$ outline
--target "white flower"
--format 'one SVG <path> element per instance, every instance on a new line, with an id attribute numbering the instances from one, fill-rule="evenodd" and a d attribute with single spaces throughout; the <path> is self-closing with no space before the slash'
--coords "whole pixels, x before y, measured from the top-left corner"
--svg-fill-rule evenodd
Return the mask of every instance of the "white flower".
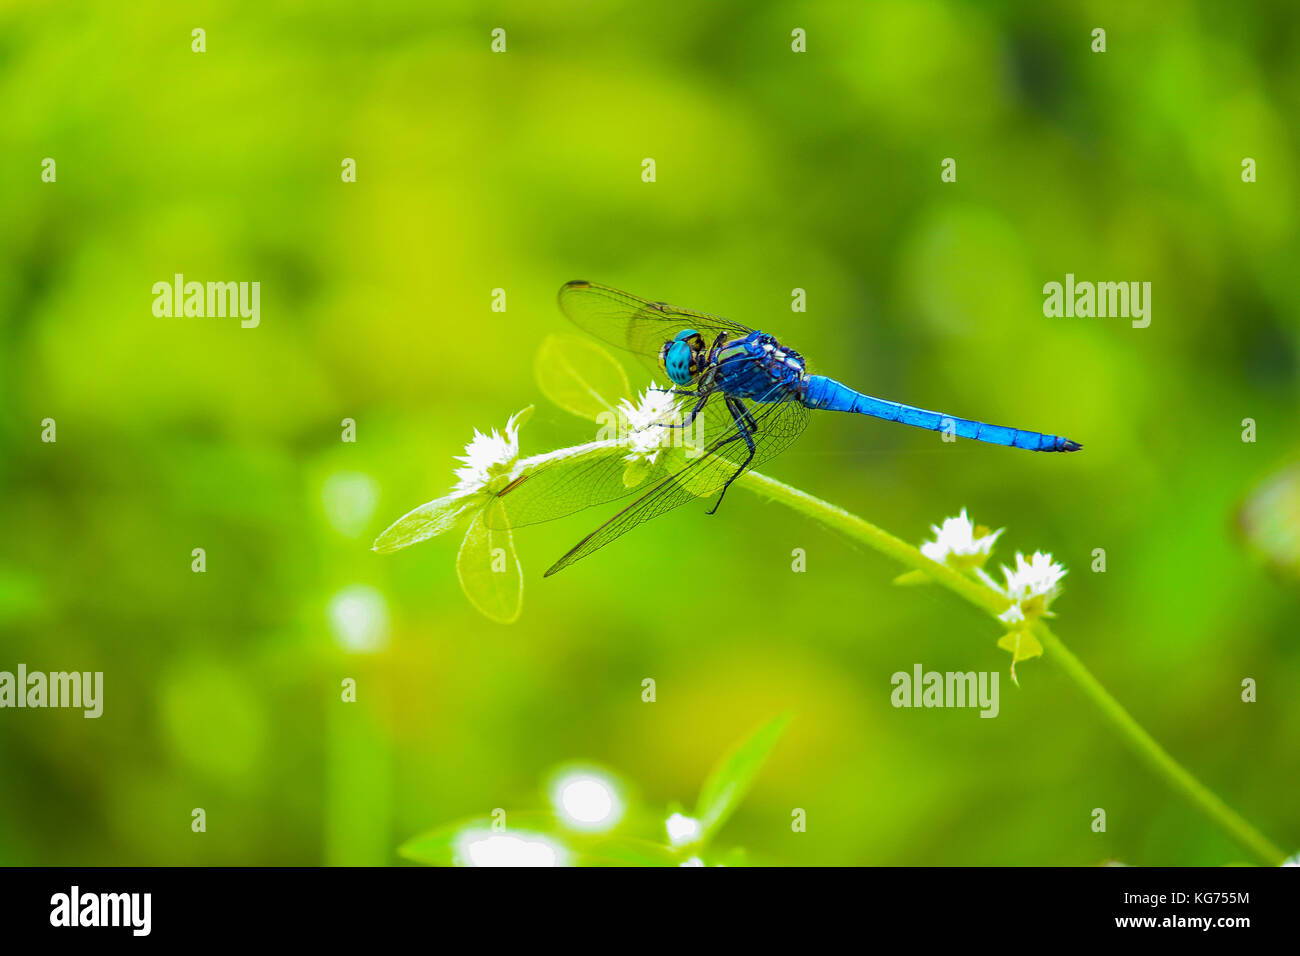
<path id="1" fill-rule="evenodd" d="M 1281 865 L 1284 867 L 1300 867 L 1300 851 L 1285 860 Z"/>
<path id="2" fill-rule="evenodd" d="M 556 773 L 550 785 L 551 802 L 557 813 L 566 825 L 576 829 L 594 832 L 602 832 L 610 829 L 619 823 L 626 809 L 614 783 L 608 776 L 594 770 L 582 769 L 567 769 Z"/>
<path id="3" fill-rule="evenodd" d="M 999 619 L 1008 624 L 1015 624 L 1020 623 L 1026 620 L 1025 616 L 1019 604 L 1013 604 L 1005 611 L 998 615 Z"/>
<path id="4" fill-rule="evenodd" d="M 519 456 L 519 428 L 521 416 L 525 414 L 529 409 L 512 416 L 505 427 L 504 434 L 494 429 L 487 435 L 475 429 L 474 435 L 465 447 L 465 454 L 456 458 L 464 464 L 456 470 L 457 483 L 451 492 L 455 496 L 473 494 L 485 489 L 492 479 L 509 471 Z"/>
<path id="5" fill-rule="evenodd" d="M 1020 552 L 1015 555 L 1016 565 L 1015 570 L 1002 566 L 1006 585 L 1000 587 L 992 579 L 980 572 L 986 584 L 1003 594 L 1014 603 L 1006 610 L 998 618 L 1007 623 L 1020 623 L 1031 617 L 1053 616 L 1049 609 L 1051 604 L 1062 591 L 1060 582 L 1067 572 L 1063 566 L 1055 562 L 1049 553 L 1035 552 L 1028 561 Z"/>
<path id="6" fill-rule="evenodd" d="M 628 399 L 622 399 L 618 410 L 628 429 L 626 441 L 630 452 L 624 457 L 628 462 L 644 461 L 650 464 L 654 463 L 664 442 L 665 433 L 658 425 L 671 423 L 681 415 L 674 395 L 662 390 L 652 381 L 649 388 L 643 392 L 637 404 L 633 405 Z"/>
<path id="7" fill-rule="evenodd" d="M 960 569 L 982 566 L 991 554 L 994 544 L 1004 529 L 990 532 L 985 528 L 975 528 L 964 508 L 959 516 L 945 519 L 941 527 L 931 526 L 937 540 L 924 542 L 920 548 L 923 555 L 939 563 L 947 563 Z"/>
<path id="8" fill-rule="evenodd" d="M 427 502 L 404 515 L 387 528 L 374 542 L 371 549 L 383 553 L 407 547 L 443 533 L 455 526 L 462 515 L 472 513 L 476 505 L 485 504 L 510 481 L 514 471 L 519 467 L 519 430 L 534 409 L 530 406 L 510 417 L 503 434 L 495 429 L 488 435 L 477 430 L 465 447 L 465 455 L 456 457 L 462 464 L 455 472 L 456 484 L 448 495 Z"/>
<path id="9" fill-rule="evenodd" d="M 454 859 L 457 865 L 466 866 L 525 867 L 545 867 L 564 866 L 568 864 L 568 854 L 563 847 L 546 836 L 531 833 L 521 836 L 513 834 L 500 834 L 480 828 L 464 832 L 456 839 Z"/>
<path id="10" fill-rule="evenodd" d="M 700 833 L 700 824 L 698 820 L 675 811 L 666 821 L 666 828 L 670 843 L 673 847 L 679 847 L 695 842 Z"/>
<path id="11" fill-rule="evenodd" d="M 1049 553 L 1035 552 L 1027 562 L 1021 553 L 1016 553 L 1016 567 L 1014 571 L 1003 567 L 1006 584 L 1005 593 L 1014 600 L 1025 601 L 1042 596 L 1047 604 L 1060 593 L 1059 582 L 1067 572 L 1062 565 L 1056 563 Z"/>

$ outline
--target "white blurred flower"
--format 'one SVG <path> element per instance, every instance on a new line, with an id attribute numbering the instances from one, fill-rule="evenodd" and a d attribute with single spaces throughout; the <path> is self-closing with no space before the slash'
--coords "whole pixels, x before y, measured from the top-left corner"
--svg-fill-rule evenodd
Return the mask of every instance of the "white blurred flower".
<path id="1" fill-rule="evenodd" d="M 1300 867 L 1300 851 L 1285 860 L 1281 865 L 1284 867 Z"/>
<path id="2" fill-rule="evenodd" d="M 921 553 L 935 562 L 947 564 L 959 570 L 981 567 L 991 554 L 994 544 L 1004 529 L 991 532 L 986 528 L 974 526 L 963 507 L 959 516 L 945 519 L 941 527 L 931 526 L 937 540 L 924 542 L 920 547 Z"/>
<path id="3" fill-rule="evenodd" d="M 347 651 L 365 653 L 381 651 L 387 645 L 390 631 L 388 606 L 383 594 L 373 587 L 362 584 L 354 584 L 340 590 L 333 595 L 327 605 L 327 614 L 331 630 L 337 643 Z"/>
<path id="4" fill-rule="evenodd" d="M 321 495 L 323 508 L 330 524 L 337 531 L 349 537 L 358 537 L 372 517 L 379 498 L 379 485 L 371 476 L 358 472 L 337 472 L 329 476 L 323 483 Z"/>
<path id="5" fill-rule="evenodd" d="M 1015 624 L 1024 622 L 1026 618 L 1019 604 L 1014 604 L 1005 611 L 998 615 L 999 619 L 1008 624 Z"/>
<path id="6" fill-rule="evenodd" d="M 1055 562 L 1049 553 L 1035 552 L 1028 561 L 1020 552 L 1015 555 L 1016 566 L 1014 570 L 1002 565 L 1005 584 L 1000 586 L 986 574 L 979 572 L 986 584 L 1003 594 L 1012 602 L 1011 606 L 999 616 L 1000 620 L 1012 624 L 1020 623 L 1028 619 L 1043 616 L 1053 616 L 1049 606 L 1062 592 L 1060 582 L 1067 572 L 1063 566 Z"/>
<path id="7" fill-rule="evenodd" d="M 567 865 L 567 853 L 563 847 L 544 836 L 535 834 L 520 835 L 495 833 L 489 830 L 470 830 L 460 836 L 456 844 L 456 862 L 462 866 L 503 867 L 550 867 Z"/>
<path id="8" fill-rule="evenodd" d="M 558 815 L 570 827 L 592 832 L 602 832 L 610 829 L 622 820 L 625 808 L 613 781 L 600 773 L 588 770 L 562 771 L 553 780 L 550 787 L 550 800 Z"/>
<path id="9" fill-rule="evenodd" d="M 666 821 L 666 828 L 670 843 L 674 848 L 694 843 L 699 836 L 701 828 L 698 820 L 675 811 Z"/>
<path id="10" fill-rule="evenodd" d="M 626 442 L 630 452 L 624 457 L 628 462 L 644 461 L 650 464 L 654 463 L 664 442 L 665 434 L 660 425 L 673 423 L 681 416 L 677 401 L 669 392 L 661 390 L 653 380 L 635 405 L 627 399 L 622 400 L 618 410 L 628 429 Z"/>
<path id="11" fill-rule="evenodd" d="M 683 862 L 678 867 L 704 867 L 704 864 L 701 858 L 697 857 L 693 857 Z"/>

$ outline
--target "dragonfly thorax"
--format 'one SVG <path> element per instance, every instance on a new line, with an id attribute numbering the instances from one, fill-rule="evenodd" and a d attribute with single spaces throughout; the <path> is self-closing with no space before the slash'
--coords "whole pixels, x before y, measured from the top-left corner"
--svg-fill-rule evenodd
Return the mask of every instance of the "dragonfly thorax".
<path id="1" fill-rule="evenodd" d="M 708 346 L 701 334 L 693 329 L 683 329 L 673 339 L 665 342 L 660 350 L 659 361 L 671 381 L 678 386 L 689 386 L 708 364 Z"/>
<path id="2" fill-rule="evenodd" d="M 725 342 L 711 355 L 716 367 L 713 382 L 729 395 L 759 402 L 780 402 L 792 397 L 802 400 L 807 386 L 808 376 L 804 360 L 799 353 L 783 345 L 770 334 L 756 331 L 739 340 Z"/>

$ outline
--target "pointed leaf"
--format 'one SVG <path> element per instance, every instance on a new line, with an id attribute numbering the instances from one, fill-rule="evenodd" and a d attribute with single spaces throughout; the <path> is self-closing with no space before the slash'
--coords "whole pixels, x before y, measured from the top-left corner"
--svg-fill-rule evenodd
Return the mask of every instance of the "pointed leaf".
<path id="1" fill-rule="evenodd" d="M 741 847 L 736 847 L 729 850 L 724 854 L 715 859 L 715 865 L 727 867 L 749 867 L 749 863 L 747 851 Z"/>
<path id="2" fill-rule="evenodd" d="M 504 509 L 499 501 L 494 501 L 476 514 L 466 534 L 457 558 L 457 572 L 463 591 L 473 606 L 491 620 L 505 624 L 512 623 L 519 618 L 522 607 L 522 573 Z"/>
<path id="3" fill-rule="evenodd" d="M 1020 661 L 1039 656 L 1043 653 L 1042 645 L 1030 629 L 1024 628 L 1020 630 L 1009 632 L 999 639 L 997 643 L 999 647 L 1012 653 L 1011 676 L 1014 683 L 1018 686 L 1018 681 L 1015 672 L 1015 664 Z"/>
<path id="4" fill-rule="evenodd" d="M 529 405 L 513 415 L 508 421 L 507 426 L 507 430 L 519 430 L 530 420 L 535 410 L 535 405 Z"/>
<path id="5" fill-rule="evenodd" d="M 535 360 L 535 374 L 542 392 L 555 404 L 580 417 L 595 420 L 600 414 L 615 411 L 620 400 L 630 395 L 630 386 L 623 367 L 599 345 L 585 338 L 566 335 L 551 335 L 543 342 Z"/>
<path id="6" fill-rule="evenodd" d="M 1032 631 L 1027 628 L 1007 633 L 997 641 L 999 647 L 1012 653 L 1013 657 L 1013 663 L 1039 656 L 1044 652 L 1042 646 Z"/>
<path id="7" fill-rule="evenodd" d="M 473 496 L 461 495 L 452 495 L 430 501 L 414 509 L 396 521 L 376 538 L 371 550 L 382 553 L 388 553 L 420 542 L 449 530 L 461 515 L 473 502 Z"/>
<path id="8" fill-rule="evenodd" d="M 576 841 L 579 854 L 578 865 L 586 866 L 676 867 L 681 861 L 681 857 L 671 848 L 645 839 L 618 836 L 592 838 Z"/>
<path id="9" fill-rule="evenodd" d="M 911 586 L 931 583 L 931 578 L 924 571 L 918 570 L 912 570 L 899 575 L 893 579 L 893 584 L 901 586 Z"/>
<path id="10" fill-rule="evenodd" d="M 628 488 L 636 488 L 643 484 L 654 470 L 655 465 L 645 458 L 638 457 L 626 464 L 623 475 L 623 485 Z"/>
<path id="11" fill-rule="evenodd" d="M 701 842 L 705 841 L 717 831 L 736 808 L 748 791 L 761 768 L 790 720 L 790 714 L 783 714 L 761 726 L 732 749 L 714 768 L 702 788 L 694 815 L 701 823 Z"/>

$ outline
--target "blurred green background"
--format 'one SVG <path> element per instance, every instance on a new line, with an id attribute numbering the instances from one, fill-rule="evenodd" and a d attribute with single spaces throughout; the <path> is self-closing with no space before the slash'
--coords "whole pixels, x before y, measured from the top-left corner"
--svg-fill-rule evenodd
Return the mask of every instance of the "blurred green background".
<path id="1" fill-rule="evenodd" d="M 515 534 L 528 583 L 522 619 L 498 627 L 469 607 L 454 576 L 457 533 L 387 557 L 368 551 L 375 534 L 411 507 L 445 493 L 466 439 L 537 402 L 522 438 L 525 455 L 589 439 L 591 428 L 540 398 L 532 361 L 546 334 L 572 331 L 553 302 L 562 281 L 583 277 L 765 328 L 802 350 L 814 368 L 881 397 L 1082 440 L 1077 456 L 1032 455 L 829 413 L 764 471 L 915 541 L 960 508 L 1004 532 L 997 557 L 1048 549 L 1070 569 L 1054 628 L 1160 742 L 1289 853 L 1300 843 L 1294 785 L 1300 775 L 1296 582 L 1251 546 L 1262 524 L 1280 550 L 1295 549 L 1295 509 L 1241 507 L 1297 456 L 1297 203 L 1300 19 L 1288 4 L 782 3 L 561 2 L 0 4 L 0 669 L 104 670 L 106 712 L 0 710 L 0 862 L 11 864 L 389 864 L 402 840 L 460 817 L 543 806 L 546 775 L 567 760 L 595 761 L 618 773 L 645 806 L 689 805 L 719 753 L 763 720 L 789 709 L 796 717 L 722 839 L 762 862 L 801 864 L 1218 864 L 1247 858 L 1142 765 L 1046 660 L 1021 664 L 1013 689 L 995 623 L 938 589 L 891 587 L 897 567 L 742 489 L 713 518 L 688 505 L 545 582 L 540 572 L 612 511 L 605 508 Z M 893 709 L 889 676 L 920 662 L 928 669 L 1002 671 L 1001 714 Z M 261 281 L 261 324 L 154 317 L 151 285 L 180 271 L 192 280 Z M 1043 317 L 1043 283 L 1076 278 L 1153 283 L 1152 321 Z M 358 704 L 339 703 L 342 678 L 358 680 Z M 1259 681 L 1258 703 L 1240 702 L 1244 677 Z M 791 573 L 791 549 L 807 549 L 808 572 Z M 357 159 L 357 183 L 340 182 L 342 158 Z M 641 703 L 642 678 L 657 679 L 658 702 Z M 943 158 L 957 159 L 957 183 L 940 183 Z M 1107 833 L 1090 831 L 1092 808 L 1107 809 Z M 207 833 L 190 832 L 193 807 L 207 810 Z M 790 832 L 793 807 L 807 810 L 807 833 Z M 207 53 L 191 53 L 192 28 L 207 30 Z M 1258 183 L 1241 182 L 1242 158 L 1258 162 Z M 792 289 L 807 289 L 807 313 L 790 311 Z M 56 419 L 58 443 L 40 441 L 42 419 Z M 1090 52 L 1094 27 L 1107 29 L 1107 52 Z M 57 183 L 40 181 L 43 158 L 57 160 Z M 791 52 L 793 28 L 807 30 L 807 53 Z M 190 571 L 195 547 L 207 549 L 207 573 Z M 1107 549 L 1107 572 L 1088 570 L 1096 547 Z M 492 29 L 506 30 L 507 53 L 490 51 Z M 356 419 L 357 442 L 340 441 L 342 419 Z"/>

